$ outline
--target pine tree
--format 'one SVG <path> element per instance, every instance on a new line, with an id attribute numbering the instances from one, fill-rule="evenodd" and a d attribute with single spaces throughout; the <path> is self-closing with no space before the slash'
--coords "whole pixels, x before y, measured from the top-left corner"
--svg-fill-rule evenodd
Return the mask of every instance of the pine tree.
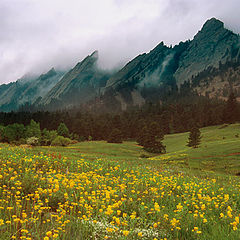
<path id="1" fill-rule="evenodd" d="M 166 152 L 166 148 L 162 143 L 162 141 L 164 137 L 159 128 L 154 128 L 155 124 L 151 124 L 147 127 L 146 125 L 139 134 L 138 138 L 137 139 L 137 143 L 142 146 L 146 151 L 154 153 L 164 153 Z M 154 131 L 154 129 L 156 130 L 158 131 Z"/>
<path id="2" fill-rule="evenodd" d="M 57 130 L 58 135 L 65 137 L 69 137 L 69 131 L 67 127 L 64 123 L 60 123 Z"/>
<path id="3" fill-rule="evenodd" d="M 110 134 L 107 140 L 108 143 L 122 143 L 122 134 L 120 130 L 116 128 L 114 128 Z"/>
<path id="4" fill-rule="evenodd" d="M 187 146 L 191 147 L 196 148 L 200 145 L 201 137 L 201 133 L 198 127 L 194 126 L 196 127 L 193 127 L 190 131 L 188 142 Z"/>
<path id="5" fill-rule="evenodd" d="M 26 135 L 28 138 L 33 137 L 35 137 L 40 138 L 41 136 L 40 123 L 35 122 L 33 119 L 29 122 L 31 123 L 26 127 Z"/>
<path id="6" fill-rule="evenodd" d="M 236 98 L 234 94 L 235 93 L 231 93 L 229 96 L 227 101 L 226 104 L 224 111 L 224 118 L 225 122 L 229 123 L 233 123 L 237 121 L 238 119 L 238 107 Z"/>
<path id="7" fill-rule="evenodd" d="M 166 151 L 166 146 L 162 144 L 162 139 L 156 138 L 157 137 L 150 133 L 148 134 L 147 134 L 145 139 L 144 144 L 143 146 L 146 151 L 154 153 L 165 153 Z"/>
<path id="8" fill-rule="evenodd" d="M 146 126 L 142 128 L 139 133 L 136 140 L 137 140 L 137 142 L 140 146 L 144 146 L 144 144 L 146 140 L 148 137 L 149 132 L 148 131 L 147 127 Z"/>

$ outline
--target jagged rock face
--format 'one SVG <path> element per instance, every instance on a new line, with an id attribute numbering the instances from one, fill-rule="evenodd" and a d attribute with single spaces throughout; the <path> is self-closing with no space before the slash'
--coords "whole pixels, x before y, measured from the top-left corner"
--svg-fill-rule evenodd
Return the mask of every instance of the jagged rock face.
<path id="1" fill-rule="evenodd" d="M 103 97 L 107 103 L 111 102 L 118 101 L 120 105 L 122 110 L 126 110 L 127 106 L 132 106 L 141 105 L 145 103 L 151 96 L 144 95 L 145 89 L 154 89 L 157 91 L 161 88 L 166 88 L 169 86 L 171 87 L 174 82 L 175 85 L 175 81 L 173 78 L 173 74 L 175 66 L 174 62 L 175 60 L 175 50 L 169 48 L 162 43 L 159 44 L 159 45 L 147 54 L 143 54 L 138 56 L 130 62 L 117 73 L 110 78 L 107 82 L 106 86 L 103 90 Z"/>
<path id="2" fill-rule="evenodd" d="M 185 81 L 189 81 L 193 77 L 205 70 L 209 67 L 219 68 L 219 64 L 224 64 L 230 61 L 239 61 L 239 46 L 240 40 L 239 36 L 228 30 L 224 28 L 224 24 L 220 21 L 214 18 L 212 18 L 205 23 L 202 29 L 201 29 L 190 43 L 187 49 L 181 56 L 179 60 L 179 66 L 174 76 L 179 87 Z"/>
<path id="3" fill-rule="evenodd" d="M 87 57 L 82 61 L 80 62 L 72 69 L 67 73 L 64 76 L 47 94 L 39 103 L 39 105 L 49 106 L 51 108 L 58 108 L 78 105 L 82 103 L 85 103 L 90 100 L 97 96 L 99 92 L 101 87 L 105 86 L 106 82 L 109 77 L 109 74 L 97 68 L 98 53 L 96 50 L 94 53 Z"/>
<path id="4" fill-rule="evenodd" d="M 128 84 L 128 85 L 132 83 L 134 84 L 138 84 L 146 80 L 146 75 L 148 74 L 150 75 L 155 71 L 157 70 L 170 54 L 169 48 L 162 43 L 160 43 L 156 48 L 149 53 L 147 54 L 143 54 L 138 56 L 130 62 L 116 74 L 109 79 L 107 83 L 106 88 L 110 87 L 114 88 Z"/>
<path id="5" fill-rule="evenodd" d="M 236 62 L 234 63 L 228 63 L 224 65 L 220 65 L 220 67 L 218 68 L 209 68 L 206 70 L 202 72 L 194 78 L 192 79 L 192 83 L 193 87 L 199 94 L 203 96 L 207 96 L 211 98 L 220 98 L 226 100 L 232 91 L 234 93 L 238 100 L 239 102 L 240 100 L 240 65 Z"/>
<path id="6" fill-rule="evenodd" d="M 28 77 L 20 79 L 18 81 L 7 84 L 0 85 L 0 111 L 13 111 L 18 110 L 18 108 L 27 103 L 32 104 L 40 97 L 44 97 L 44 96 L 59 80 L 63 76 L 64 72 L 56 72 L 54 68 L 44 74 L 38 77 Z"/>
<path id="7" fill-rule="evenodd" d="M 4 111 L 15 110 L 22 104 L 29 102 L 42 109 L 57 110 L 55 109 L 77 106 L 81 104 L 87 105 L 91 108 L 97 105 L 103 108 L 113 110 L 124 110 L 131 106 L 141 105 L 148 101 L 155 102 L 161 102 L 185 85 L 185 82 L 189 82 L 190 90 L 194 90 L 204 96 L 225 98 L 233 90 L 240 99 L 240 36 L 224 28 L 224 24 L 219 20 L 212 18 L 205 23 L 202 28 L 191 41 L 182 42 L 174 47 L 167 47 L 162 42 L 149 52 L 138 56 L 128 63 L 119 71 L 113 75 L 97 68 L 98 53 L 97 51 L 80 62 L 72 69 L 63 76 L 63 73 L 59 73 L 52 69 L 46 74 L 34 79 L 34 81 L 23 80 L 0 86 L 0 110 Z"/>
<path id="8" fill-rule="evenodd" d="M 219 20 L 212 18 L 206 22 L 200 31 L 196 35 L 193 40 L 178 44 L 173 48 L 169 48 L 161 43 L 149 53 L 140 55 L 129 63 L 115 75 L 108 80 L 105 90 L 107 102 L 111 99 L 106 92 L 112 91 L 112 102 L 114 97 L 119 103 L 122 109 L 126 109 L 130 105 L 143 104 L 146 100 L 155 101 L 163 100 L 165 95 L 171 93 L 174 89 L 174 84 L 180 89 L 184 82 L 190 82 L 192 90 L 196 90 L 199 94 L 214 97 L 216 96 L 224 98 L 227 92 L 238 87 L 239 78 L 239 73 L 237 70 L 234 74 L 236 80 L 234 84 L 231 84 L 230 76 L 227 72 L 236 71 L 236 66 L 240 66 L 240 37 L 231 31 L 224 28 L 224 24 Z M 134 102 L 131 96 L 133 91 L 138 93 L 140 101 Z M 230 70 L 225 67 L 220 70 L 221 66 L 230 65 L 235 64 L 234 70 Z M 218 74 L 225 79 L 220 83 Z M 215 91 L 210 91 L 209 86 Z M 207 73 L 207 79 L 205 74 L 201 73 Z M 207 87 L 204 83 L 207 82 Z"/>

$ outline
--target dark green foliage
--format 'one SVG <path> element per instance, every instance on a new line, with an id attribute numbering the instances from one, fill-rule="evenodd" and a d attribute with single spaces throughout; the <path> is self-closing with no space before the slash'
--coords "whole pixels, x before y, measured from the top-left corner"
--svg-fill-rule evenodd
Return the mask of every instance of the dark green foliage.
<path id="1" fill-rule="evenodd" d="M 64 123 L 60 123 L 60 125 L 58 127 L 57 131 L 58 135 L 65 137 L 69 137 L 69 131 L 67 127 Z"/>
<path id="2" fill-rule="evenodd" d="M 146 125 L 150 132 L 154 132 L 155 137 L 167 134 L 172 133 L 189 132 L 191 128 L 196 125 L 200 128 L 208 126 L 224 124 L 222 123 L 226 122 L 224 116 L 234 116 L 235 121 L 240 121 L 240 115 L 229 114 L 236 111 L 231 110 L 226 115 L 226 105 L 233 105 L 220 100 L 206 98 L 199 96 L 185 96 L 183 95 L 175 95 L 173 100 L 160 104 L 147 103 L 141 107 L 132 107 L 123 112 L 119 112 L 118 114 L 95 111 L 95 112 L 86 111 L 80 108 L 67 111 L 49 112 L 35 112 L 31 113 L 23 112 L 0 113 L 0 122 L 4 127 L 0 128 L 0 134 L 3 138 L 3 129 L 8 125 L 15 123 L 21 123 L 26 126 L 28 135 L 24 134 L 24 138 L 28 138 L 32 133 L 32 127 L 27 127 L 31 119 L 40 123 L 42 129 L 46 128 L 49 131 L 56 129 L 59 125 L 64 126 L 60 123 L 65 123 L 66 129 L 65 127 L 59 132 L 64 135 L 69 135 L 72 139 L 77 138 L 75 134 L 79 135 L 79 140 L 88 140 L 90 135 L 93 140 L 107 140 L 115 128 L 119 129 L 122 134 L 122 140 L 137 140 L 142 145 L 141 141 L 143 129 Z M 41 138 L 38 137 L 42 144 L 46 145 L 50 144 L 48 134 L 44 129 Z M 235 112 L 240 112 L 240 104 L 234 101 L 229 102 L 233 102 L 237 111 Z M 40 133 L 39 124 L 35 122 L 29 125 L 36 125 L 37 136 Z M 10 139 L 14 132 L 10 130 L 9 135 L 6 139 L 2 139 L 2 141 L 9 141 L 9 137 Z"/>
<path id="3" fill-rule="evenodd" d="M 71 142 L 71 139 L 63 137 L 64 136 L 58 136 L 52 141 L 51 145 L 56 146 L 66 146 L 70 144 L 71 144 L 72 140 Z"/>
<path id="4" fill-rule="evenodd" d="M 122 143 L 122 134 L 120 130 L 116 128 L 114 128 L 110 134 L 107 140 L 108 143 Z"/>
<path id="5" fill-rule="evenodd" d="M 148 134 L 148 130 L 146 126 L 142 128 L 142 131 L 141 129 L 138 135 L 136 141 L 137 139 L 137 143 L 141 146 L 144 146 L 144 144 Z"/>
<path id="6" fill-rule="evenodd" d="M 73 134 L 72 135 L 72 139 L 75 140 L 79 141 L 80 139 L 79 135 L 75 133 Z"/>
<path id="7" fill-rule="evenodd" d="M 163 134 L 160 126 L 157 122 L 151 122 L 148 127 L 147 126 L 149 132 L 154 136 L 157 138 L 163 139 L 161 138 L 163 138 Z"/>
<path id="8" fill-rule="evenodd" d="M 10 126 L 12 125 L 7 125 L 9 126 L 5 127 L 3 134 L 3 139 L 5 142 L 12 143 L 14 141 L 15 141 L 16 138 L 14 129 Z"/>
<path id="9" fill-rule="evenodd" d="M 4 131 L 5 127 L 1 125 L 0 126 L 0 141 L 3 141 L 4 135 Z"/>
<path id="10" fill-rule="evenodd" d="M 144 144 L 143 146 L 146 151 L 154 153 L 166 153 L 166 146 L 164 146 L 161 140 L 162 139 L 157 138 L 152 134 L 148 133 L 150 134 L 147 134 L 145 140 L 144 139 Z"/>
<path id="11" fill-rule="evenodd" d="M 143 147 L 146 151 L 154 153 L 166 153 L 166 146 L 164 146 L 161 140 L 161 139 L 156 138 L 154 135 L 150 134 L 148 134 L 145 140 Z"/>
<path id="12" fill-rule="evenodd" d="M 191 147 L 196 148 L 200 145 L 201 137 L 201 133 L 198 127 L 196 127 L 196 126 L 192 128 L 190 132 L 187 146 Z"/>
<path id="13" fill-rule="evenodd" d="M 35 122 L 33 119 L 30 122 L 30 126 L 29 124 L 26 128 L 26 137 L 28 138 L 32 137 L 36 137 L 40 139 L 41 136 L 40 123 Z"/>
<path id="14" fill-rule="evenodd" d="M 224 116 L 223 117 L 226 123 L 233 123 L 237 121 L 239 117 L 239 111 L 236 98 L 233 92 L 229 96 L 225 106 L 224 113 L 223 112 Z"/>
<path id="15" fill-rule="evenodd" d="M 52 130 L 50 131 L 45 128 L 44 130 L 43 128 L 41 139 L 41 145 L 51 145 L 52 141 L 58 136 L 57 133 L 57 131 L 56 130 Z"/>
<path id="16" fill-rule="evenodd" d="M 7 142 L 10 143 L 17 143 L 20 139 L 25 137 L 25 128 L 23 124 L 19 124 L 15 123 L 7 126 L 3 129 L 2 135 L 2 139 Z"/>
<path id="17" fill-rule="evenodd" d="M 152 122 L 149 126 L 145 126 L 139 134 L 137 141 L 139 145 L 143 146 L 144 149 L 149 152 L 156 153 L 164 153 L 166 152 L 166 148 L 163 144 L 162 141 L 164 137 L 161 130 L 159 126 L 156 122 Z"/>

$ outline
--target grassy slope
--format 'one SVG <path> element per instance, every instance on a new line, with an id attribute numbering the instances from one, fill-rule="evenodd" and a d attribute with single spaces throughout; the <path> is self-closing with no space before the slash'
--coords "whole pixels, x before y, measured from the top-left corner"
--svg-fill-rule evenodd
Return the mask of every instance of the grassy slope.
<path id="1" fill-rule="evenodd" d="M 195 149 L 190 148 L 186 146 L 189 133 L 185 133 L 166 135 L 164 141 L 167 149 L 167 153 L 162 155 L 154 155 L 146 152 L 134 142 L 125 142 L 122 144 L 108 144 L 103 141 L 82 142 L 65 148 L 59 147 L 47 147 L 43 148 L 48 151 L 59 152 L 70 157 L 78 158 L 81 155 L 89 159 L 102 158 L 127 163 L 127 165 L 136 165 L 147 164 L 158 167 L 164 165 L 169 165 L 186 168 L 192 170 L 204 170 L 217 172 L 221 173 L 236 174 L 240 172 L 240 138 L 234 135 L 239 134 L 240 137 L 240 124 L 238 124 L 216 126 L 203 128 L 201 129 L 202 139 L 200 147 Z M 37 149 L 38 151 L 43 149 L 42 147 Z"/>
<path id="2" fill-rule="evenodd" d="M 17 172 L 22 163 L 26 164 L 23 169 L 28 169 L 28 177 L 32 177 L 32 181 L 49 178 L 56 179 L 61 176 L 76 183 L 72 189 L 60 183 L 60 194 L 68 192 L 69 202 L 78 202 L 80 196 L 92 205 L 90 200 L 83 195 L 86 190 L 90 196 L 93 189 L 101 192 L 102 205 L 107 206 L 116 202 L 107 202 L 103 198 L 106 194 L 101 186 L 109 186 L 121 195 L 114 195 L 114 199 L 124 195 L 127 200 L 119 209 L 130 216 L 134 210 L 138 212 L 140 224 L 129 218 L 130 235 L 126 237 L 120 232 L 121 237 L 108 239 L 139 239 L 133 231 L 138 227 L 149 230 L 154 222 L 160 221 L 158 231 L 169 239 L 217 239 L 222 240 L 228 239 L 232 240 L 239 239 L 239 230 L 233 232 L 231 224 L 239 215 L 239 177 L 227 175 L 240 172 L 239 160 L 240 160 L 239 148 L 240 138 L 234 136 L 240 132 L 240 124 L 233 125 L 208 127 L 201 130 L 203 136 L 201 146 L 195 150 L 185 146 L 189 133 L 174 134 L 166 136 L 164 142 L 167 147 L 167 153 L 162 155 L 150 155 L 134 142 L 125 142 L 121 144 L 108 144 L 102 141 L 98 142 L 94 141 L 80 143 L 66 147 L 38 147 L 30 149 L 9 148 L 3 144 L 2 157 L 3 179 L 8 177 L 11 173 L 7 164 L 15 167 Z M 70 224 L 67 229 L 68 234 L 63 234 L 65 240 L 72 239 L 91 239 L 95 230 L 91 230 L 87 225 L 79 226 L 76 216 L 81 216 L 73 211 L 71 215 L 66 215 L 65 219 L 71 217 Z M 42 226 L 39 221 L 39 226 L 30 228 L 33 234 L 40 237 L 48 231 L 58 226 L 53 221 L 51 226 Z M 100 221 L 109 221 L 113 219 L 98 212 L 100 207 L 96 207 L 91 217 Z M 144 200 L 149 209 L 154 209 L 156 200 L 160 202 L 161 210 L 150 214 L 140 203 Z M 24 187 L 35 187 L 20 170 L 19 175 Z M 19 155 L 13 155 L 16 150 L 22 152 L 31 160 L 19 162 Z M 180 219 L 181 230 L 171 230 L 169 226 L 174 226 L 172 220 Z M 124 189 L 124 194 L 118 190 L 123 182 L 128 187 Z M 184 208 L 178 212 L 175 206 L 181 202 Z M 199 235 L 192 230 L 197 226 L 203 232 Z M 41 157 L 40 152 L 53 153 L 47 157 Z M 199 215 L 202 211 L 208 222 L 203 224 L 203 218 Z M 62 171 L 60 175 L 53 172 L 55 168 Z M 198 217 L 194 217 L 195 209 L 199 209 Z M 169 214 L 169 221 L 163 218 L 165 213 Z M 80 184 L 85 190 L 81 191 L 76 188 Z M 219 218 L 221 212 L 225 213 L 224 219 Z M 1 228 L 0 227 L 0 239 L 9 239 L 1 236 Z M 33 163 L 37 162 L 36 166 L 32 164 L 31 159 L 35 159 Z M 24 205 L 25 198 L 23 194 L 22 205 Z M 40 173 L 36 167 L 41 165 Z M 58 201 L 59 195 L 53 194 Z M 233 210 L 228 213 L 229 205 Z M 47 188 L 42 183 L 40 187 Z M 103 239 L 104 233 L 98 239 Z M 178 174 L 183 170 L 185 174 Z M 227 217 L 232 213 L 234 217 Z M 54 188 L 54 183 L 49 188 Z M 141 196 L 141 201 L 136 200 Z M 8 205 L 4 204 L 3 210 Z M 10 190 L 3 193 L 11 193 Z M 51 199 L 51 195 L 45 197 Z M 210 196 L 211 202 L 207 202 Z M 146 237 L 143 239 L 154 239 Z M 76 199 L 74 194 L 78 194 Z M 14 201 L 10 203 L 14 206 Z M 202 194 L 199 199 L 199 193 Z M 6 216 L 5 212 L 2 217 Z M 161 171 L 153 171 L 155 169 Z"/>
<path id="3" fill-rule="evenodd" d="M 196 149 L 193 149 L 186 146 L 187 139 L 188 137 L 188 133 L 176 134 L 166 136 L 164 143 L 167 147 L 168 154 L 167 155 L 171 156 L 176 153 L 178 154 L 182 153 L 187 155 L 184 158 L 186 164 L 191 168 L 195 168 L 215 171 L 235 174 L 240 172 L 240 138 L 234 135 L 239 134 L 240 137 L 240 124 L 234 124 L 232 125 L 225 125 L 210 127 L 208 127 L 201 129 L 202 135 L 202 141 L 200 147 Z"/>

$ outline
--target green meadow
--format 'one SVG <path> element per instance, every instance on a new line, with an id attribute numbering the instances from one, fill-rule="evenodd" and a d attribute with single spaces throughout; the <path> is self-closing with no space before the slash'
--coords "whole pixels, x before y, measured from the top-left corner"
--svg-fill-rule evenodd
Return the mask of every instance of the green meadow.
<path id="1" fill-rule="evenodd" d="M 121 239 L 150 239 L 154 240 L 167 239 L 225 239 L 240 239 L 240 228 L 239 224 L 240 210 L 240 143 L 240 124 L 234 124 L 209 127 L 201 129 L 202 137 L 200 146 L 196 148 L 190 148 L 186 146 L 189 133 L 172 134 L 164 137 L 167 153 L 160 155 L 147 153 L 132 140 L 121 144 L 112 144 L 101 141 L 94 141 L 82 142 L 63 147 L 49 147 L 11 146 L 7 144 L 1 144 L 0 156 L 0 239 L 37 239 L 42 240 L 61 239 Z"/>
<path id="2" fill-rule="evenodd" d="M 39 147 L 34 149 L 37 151 L 47 151 L 60 152 L 65 155 L 78 158 L 79 155 L 83 155 L 89 159 L 102 158 L 108 160 L 120 162 L 129 165 L 135 165 L 148 164 L 152 166 L 167 166 L 183 168 L 193 170 L 206 171 L 210 171 L 218 173 L 230 174 L 234 175 L 240 173 L 240 124 L 233 124 L 229 125 L 222 125 L 203 128 L 201 130 L 202 137 L 200 146 L 197 148 L 189 148 L 187 144 L 189 133 L 183 133 L 166 135 L 163 142 L 166 147 L 167 153 L 159 155 L 155 154 L 151 154 L 145 151 L 133 141 L 125 142 L 121 144 L 115 144 L 107 143 L 104 141 L 93 141 L 81 142 L 64 148 L 60 147 Z"/>

